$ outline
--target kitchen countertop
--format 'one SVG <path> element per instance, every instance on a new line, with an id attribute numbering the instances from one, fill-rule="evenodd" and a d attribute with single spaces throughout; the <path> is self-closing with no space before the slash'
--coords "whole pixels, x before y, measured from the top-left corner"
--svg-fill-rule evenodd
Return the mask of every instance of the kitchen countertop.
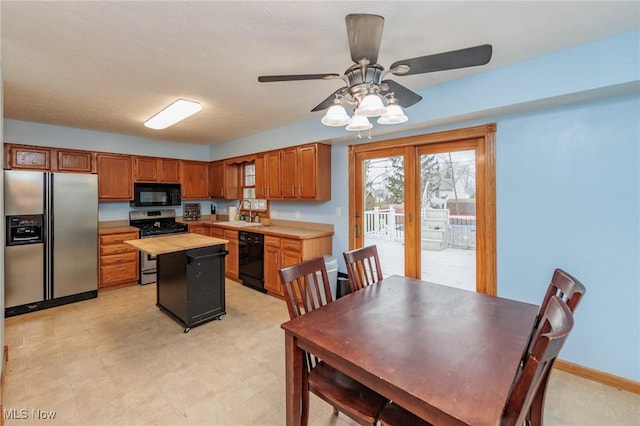
<path id="1" fill-rule="evenodd" d="M 212 226 L 233 230 L 261 233 L 261 234 L 300 239 L 311 239 L 335 235 L 333 229 L 315 229 L 295 226 L 290 224 L 285 224 L 275 223 L 270 225 L 256 224 L 250 224 L 242 222 L 235 222 L 223 221 L 219 222 L 203 221 L 183 221 L 183 223 L 190 224 Z"/>
<path id="2" fill-rule="evenodd" d="M 125 243 L 153 256 L 180 251 L 217 245 L 226 244 L 228 240 L 201 235 L 193 233 L 188 233 L 184 234 L 176 234 L 158 237 L 142 239 L 130 240 L 125 241 Z"/>

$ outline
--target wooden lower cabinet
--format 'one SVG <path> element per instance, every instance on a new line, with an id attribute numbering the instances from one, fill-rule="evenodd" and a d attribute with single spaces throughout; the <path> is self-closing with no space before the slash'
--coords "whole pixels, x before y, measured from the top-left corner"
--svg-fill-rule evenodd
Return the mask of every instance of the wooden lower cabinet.
<path id="1" fill-rule="evenodd" d="M 225 259 L 225 265 L 226 277 L 233 280 L 238 281 L 239 279 L 239 254 L 238 231 L 231 230 L 225 229 L 223 238 L 229 241 L 226 246 L 228 253 Z"/>
<path id="2" fill-rule="evenodd" d="M 124 243 L 124 241 L 138 238 L 138 231 L 128 231 L 126 232 L 117 232 L 99 235 L 99 287 L 103 287 L 130 282 L 137 281 L 139 276 L 139 255 L 137 249 Z"/>
<path id="3" fill-rule="evenodd" d="M 279 275 L 279 269 L 299 263 L 302 261 L 325 255 L 332 253 L 332 236 L 309 239 L 298 239 L 265 235 L 264 242 L 264 265 L 265 287 L 268 293 L 276 296 L 283 297 L 284 295 Z"/>
<path id="4" fill-rule="evenodd" d="M 203 224 L 188 224 L 188 229 L 189 233 L 195 233 L 207 236 L 211 236 L 208 228 Z"/>
<path id="5" fill-rule="evenodd" d="M 212 237 L 224 239 L 224 233 L 225 235 L 224 229 L 219 227 L 211 226 L 209 229 L 209 235 Z"/>

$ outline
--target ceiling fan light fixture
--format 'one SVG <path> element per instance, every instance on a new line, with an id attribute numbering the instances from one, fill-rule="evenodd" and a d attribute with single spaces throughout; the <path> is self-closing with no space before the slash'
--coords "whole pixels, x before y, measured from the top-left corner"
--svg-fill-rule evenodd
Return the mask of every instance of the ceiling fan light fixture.
<path id="1" fill-rule="evenodd" d="M 371 117 L 380 116 L 386 113 L 387 109 L 384 104 L 380 96 L 374 93 L 369 93 L 361 100 L 357 108 L 354 113 L 355 116 L 360 116 Z"/>
<path id="2" fill-rule="evenodd" d="M 369 121 L 367 117 L 363 115 L 354 115 L 351 119 L 349 124 L 344 128 L 349 131 L 359 131 L 371 129 L 373 126 Z"/>
<path id="3" fill-rule="evenodd" d="M 345 109 L 339 102 L 333 104 L 327 111 L 321 121 L 324 125 L 332 127 L 341 127 L 349 124 L 350 118 Z"/>
<path id="4" fill-rule="evenodd" d="M 395 103 L 390 103 L 387 107 L 387 112 L 383 115 L 378 118 L 377 123 L 382 124 L 399 124 L 408 121 L 408 117 L 404 113 L 403 109 Z"/>
<path id="5" fill-rule="evenodd" d="M 202 110 L 202 107 L 200 103 L 183 99 L 178 99 L 143 123 L 146 127 L 157 130 L 161 130 L 171 126 Z"/>

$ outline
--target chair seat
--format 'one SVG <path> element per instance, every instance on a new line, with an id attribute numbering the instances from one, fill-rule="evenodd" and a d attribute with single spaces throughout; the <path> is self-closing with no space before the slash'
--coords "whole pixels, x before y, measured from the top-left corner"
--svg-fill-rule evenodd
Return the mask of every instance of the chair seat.
<path id="1" fill-rule="evenodd" d="M 391 402 L 385 406 L 380 415 L 380 424 L 383 426 L 433 426 L 426 421 L 421 419 L 394 403 Z"/>
<path id="2" fill-rule="evenodd" d="M 308 380 L 309 390 L 347 415 L 361 424 L 375 424 L 381 411 L 387 402 L 386 398 L 323 362 L 321 361 L 308 373 Z"/>

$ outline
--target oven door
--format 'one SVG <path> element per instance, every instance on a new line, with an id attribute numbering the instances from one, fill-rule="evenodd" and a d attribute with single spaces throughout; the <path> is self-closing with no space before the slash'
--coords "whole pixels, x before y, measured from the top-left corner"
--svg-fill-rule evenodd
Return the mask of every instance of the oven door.
<path id="1" fill-rule="evenodd" d="M 153 256 L 147 253 L 140 252 L 140 284 L 147 284 L 151 283 L 156 282 L 157 262 L 156 256 Z"/>

